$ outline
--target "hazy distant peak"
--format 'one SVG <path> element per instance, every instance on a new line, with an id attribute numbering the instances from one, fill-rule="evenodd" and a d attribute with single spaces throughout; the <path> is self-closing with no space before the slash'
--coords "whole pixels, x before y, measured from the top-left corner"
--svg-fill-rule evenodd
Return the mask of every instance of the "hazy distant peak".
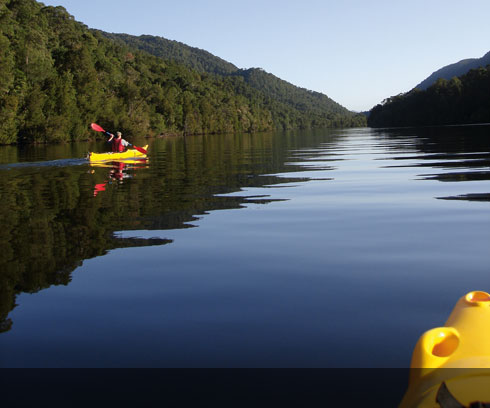
<path id="1" fill-rule="evenodd" d="M 456 76 L 457 77 L 466 74 L 469 70 L 474 69 L 481 67 L 485 67 L 490 64 L 490 51 L 480 58 L 474 58 L 464 59 L 456 63 L 448 65 L 434 72 L 427 78 L 415 87 L 422 90 L 425 90 L 437 81 L 437 79 L 442 78 L 448 80 Z"/>

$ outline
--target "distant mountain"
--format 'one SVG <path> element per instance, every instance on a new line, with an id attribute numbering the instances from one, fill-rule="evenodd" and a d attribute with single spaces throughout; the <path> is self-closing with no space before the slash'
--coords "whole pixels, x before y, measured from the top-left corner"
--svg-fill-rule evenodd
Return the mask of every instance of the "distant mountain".
<path id="1" fill-rule="evenodd" d="M 135 36 L 124 34 L 107 33 L 99 31 L 102 35 L 112 40 L 123 42 L 126 46 L 134 47 L 161 58 L 182 64 L 189 68 L 202 72 L 224 76 L 231 76 L 242 77 L 248 85 L 276 101 L 301 112 L 327 116 L 331 121 L 338 116 L 336 123 L 341 126 L 352 120 L 343 121 L 338 115 L 346 116 L 351 118 L 355 116 L 359 126 L 364 124 L 364 117 L 350 111 L 322 93 L 311 91 L 291 84 L 267 72 L 260 68 L 240 69 L 234 65 L 202 49 L 191 47 L 185 44 L 160 37 L 147 35 Z"/>
<path id="2" fill-rule="evenodd" d="M 421 90 L 425 90 L 436 82 L 440 78 L 448 80 L 452 79 L 454 77 L 458 77 L 465 74 L 472 69 L 475 69 L 481 67 L 485 67 L 490 64 L 490 51 L 483 56 L 484 57 L 478 58 L 465 59 L 453 64 L 448 65 L 434 72 L 430 76 L 415 87 Z"/>

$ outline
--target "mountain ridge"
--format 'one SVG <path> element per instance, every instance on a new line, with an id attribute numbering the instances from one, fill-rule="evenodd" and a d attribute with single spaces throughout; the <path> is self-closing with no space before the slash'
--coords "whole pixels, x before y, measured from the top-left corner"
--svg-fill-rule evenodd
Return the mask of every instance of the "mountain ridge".
<path id="1" fill-rule="evenodd" d="M 440 78 L 425 90 L 416 88 L 406 93 L 388 98 L 371 109 L 367 124 L 372 127 L 396 127 L 453 125 L 486 123 L 490 123 L 490 64 L 483 68 L 472 69 L 465 74 L 458 77 L 454 77 L 449 80 Z"/>
<path id="2" fill-rule="evenodd" d="M 480 67 L 485 67 L 490 64 L 490 51 L 480 58 L 470 58 L 464 59 L 452 64 L 447 65 L 433 72 L 431 75 L 414 87 L 421 90 L 425 90 L 435 83 L 439 78 L 450 80 L 454 77 L 458 77 L 467 73 L 472 69 L 476 69 Z"/>
<path id="3" fill-rule="evenodd" d="M 323 110 L 328 111 L 332 114 L 356 114 L 322 93 L 299 87 L 274 75 L 260 68 L 248 68 L 242 69 L 205 50 L 187 45 L 178 41 L 165 39 L 164 37 L 148 35 L 135 36 L 123 33 L 109 33 L 98 30 L 103 36 L 116 41 L 121 41 L 125 44 L 159 57 L 183 64 L 189 68 L 203 72 L 225 76 L 234 76 L 243 77 L 247 84 L 287 105 L 304 112 L 310 110 L 320 115 Z"/>
<path id="4" fill-rule="evenodd" d="M 225 75 L 240 70 L 235 65 L 203 49 L 193 47 L 181 42 L 147 34 L 136 36 L 124 33 L 110 33 L 96 29 L 92 30 L 110 39 L 116 41 L 121 41 L 125 44 L 141 50 L 158 57 L 172 60 L 176 62 L 182 63 L 190 68 L 195 69 L 201 72 L 213 73 Z"/>

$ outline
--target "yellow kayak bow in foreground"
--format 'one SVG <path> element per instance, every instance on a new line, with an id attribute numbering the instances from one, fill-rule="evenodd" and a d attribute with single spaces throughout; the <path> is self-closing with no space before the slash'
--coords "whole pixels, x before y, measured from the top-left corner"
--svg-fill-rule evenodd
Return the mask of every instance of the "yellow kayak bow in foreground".
<path id="1" fill-rule="evenodd" d="M 482 291 L 473 291 L 459 299 L 444 327 L 437 327 L 426 332 L 421 336 L 416 345 L 412 356 L 408 389 L 401 403 L 400 408 L 417 407 L 459 407 L 457 408 L 488 406 L 479 404 L 490 404 L 490 294 Z"/>

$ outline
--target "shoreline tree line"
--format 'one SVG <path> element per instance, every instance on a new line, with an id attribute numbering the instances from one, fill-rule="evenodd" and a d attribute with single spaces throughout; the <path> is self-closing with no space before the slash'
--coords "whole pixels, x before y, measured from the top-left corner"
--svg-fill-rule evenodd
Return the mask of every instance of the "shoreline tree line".
<path id="1" fill-rule="evenodd" d="M 448 80 L 441 78 L 425 90 L 416 88 L 409 92 L 388 98 L 381 104 L 375 106 L 370 112 L 367 124 L 372 127 L 402 127 L 490 123 L 490 65 L 476 69 L 473 69 L 461 76 Z"/>
<path id="2" fill-rule="evenodd" d="M 206 134 L 236 132 L 256 132 L 278 130 L 364 126 L 365 118 L 344 108 L 337 109 L 300 104 L 296 106 L 270 92 L 262 91 L 250 85 L 242 75 L 221 75 L 197 70 L 110 39 L 102 33 L 76 21 L 63 7 L 46 6 L 33 0 L 9 0 L 0 3 L 0 144 L 65 142 L 104 137 L 89 131 L 88 124 L 96 121 L 111 129 L 118 129 L 134 136 L 154 136 L 171 133 L 186 134 Z"/>

